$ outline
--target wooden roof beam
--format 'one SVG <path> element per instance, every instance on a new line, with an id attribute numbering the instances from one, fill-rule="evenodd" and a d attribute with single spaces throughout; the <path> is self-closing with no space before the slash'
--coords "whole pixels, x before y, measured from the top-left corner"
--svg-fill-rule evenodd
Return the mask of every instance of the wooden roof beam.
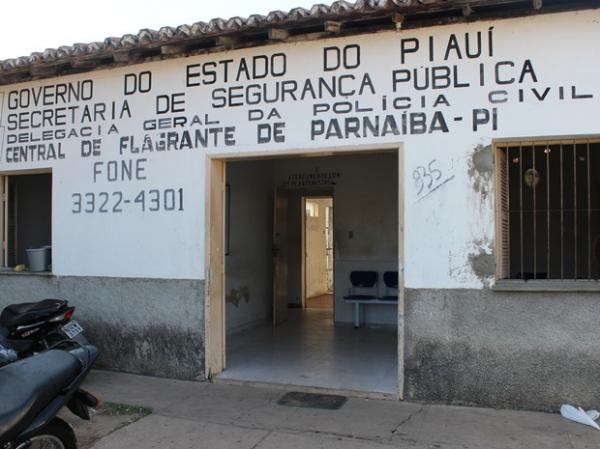
<path id="1" fill-rule="evenodd" d="M 81 57 L 75 57 L 70 61 L 71 65 L 74 69 L 83 70 L 92 70 L 103 65 L 109 64 L 113 62 L 113 58 L 109 55 L 100 56 L 88 57 L 87 56 Z"/>
<path id="2" fill-rule="evenodd" d="M 401 14 L 397 13 L 394 13 L 392 17 L 392 20 L 395 24 L 395 26 L 397 30 L 401 30 L 405 19 L 405 16 Z"/>
<path id="3" fill-rule="evenodd" d="M 186 47 L 185 45 L 180 43 L 181 44 L 167 44 L 161 45 L 160 50 L 161 54 L 164 55 L 173 55 L 180 54 L 185 52 Z"/>
<path id="4" fill-rule="evenodd" d="M 218 36 L 216 40 L 216 45 L 221 47 L 228 48 L 232 48 L 236 46 L 239 42 L 240 40 L 238 36 L 233 36 L 230 35 L 226 36 Z"/>
<path id="5" fill-rule="evenodd" d="M 39 66 L 35 65 L 30 68 L 30 72 L 32 76 L 37 77 L 39 76 L 44 77 L 49 77 L 58 75 L 60 67 L 64 68 L 64 64 L 60 65 L 51 65 L 47 66 L 41 65 Z"/>
<path id="6" fill-rule="evenodd" d="M 281 41 L 285 40 L 289 38 L 290 34 L 289 30 L 285 29 L 275 28 L 271 28 L 268 32 L 268 36 L 269 40 Z"/>
<path id="7" fill-rule="evenodd" d="M 130 61 L 131 57 L 130 51 L 128 50 L 123 50 L 119 51 L 115 51 L 113 54 L 113 60 L 118 63 L 126 63 Z"/>
<path id="8" fill-rule="evenodd" d="M 324 26 L 324 30 L 329 33 L 338 33 L 341 31 L 342 27 L 342 22 L 336 21 L 325 21 Z"/>

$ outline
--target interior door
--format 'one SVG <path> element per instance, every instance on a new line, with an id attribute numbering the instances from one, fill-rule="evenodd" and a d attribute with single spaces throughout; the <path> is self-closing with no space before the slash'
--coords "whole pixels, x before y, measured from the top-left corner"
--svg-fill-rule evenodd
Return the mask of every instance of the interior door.
<path id="1" fill-rule="evenodd" d="M 276 188 L 274 196 L 274 212 L 273 235 L 273 299 L 273 326 L 276 327 L 288 319 L 288 212 L 288 198 L 286 192 Z"/>
<path id="2" fill-rule="evenodd" d="M 325 231 L 326 235 L 326 259 L 327 279 L 327 283 L 328 291 L 333 292 L 334 288 L 334 261 L 333 240 L 334 242 L 333 233 L 333 199 L 332 197 L 331 206 L 326 207 L 326 227 Z"/>

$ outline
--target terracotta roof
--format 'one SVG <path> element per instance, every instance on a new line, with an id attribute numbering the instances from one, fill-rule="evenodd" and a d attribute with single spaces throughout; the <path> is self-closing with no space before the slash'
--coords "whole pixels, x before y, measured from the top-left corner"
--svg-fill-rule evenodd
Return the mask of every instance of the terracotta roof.
<path id="1" fill-rule="evenodd" d="M 406 21 L 407 27 L 422 26 L 445 20 L 471 20 L 501 13 L 505 15 L 528 14 L 540 9 L 553 8 L 571 9 L 600 3 L 598 1 L 562 0 L 359 0 L 354 3 L 341 0 L 328 5 L 318 4 L 309 9 L 295 8 L 287 12 L 273 11 L 266 15 L 252 15 L 246 18 L 234 17 L 227 19 L 218 18 L 208 21 L 174 27 L 166 26 L 158 30 L 142 29 L 136 34 L 129 34 L 119 37 L 110 37 L 101 42 L 81 43 L 33 53 L 27 56 L 0 61 L 0 85 L 21 81 L 92 70 L 98 67 L 129 64 L 142 61 L 217 50 L 228 48 L 258 45 L 275 40 L 288 40 L 324 37 L 329 33 L 349 34 L 397 26 L 399 22 Z"/>

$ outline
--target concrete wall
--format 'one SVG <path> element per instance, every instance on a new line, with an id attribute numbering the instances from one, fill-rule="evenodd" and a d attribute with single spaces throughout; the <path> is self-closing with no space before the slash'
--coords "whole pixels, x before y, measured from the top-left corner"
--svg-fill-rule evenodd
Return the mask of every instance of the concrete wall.
<path id="1" fill-rule="evenodd" d="M 57 277 L 49 275 L 0 274 L 0 308 L 12 303 L 36 301 L 45 298 L 57 298 L 66 299 L 77 308 L 74 318 L 81 323 L 90 341 L 100 348 L 100 357 L 96 366 L 128 372 L 192 380 L 202 380 L 204 376 L 204 281 L 186 280 L 164 280 L 88 277 Z"/>
<path id="2" fill-rule="evenodd" d="M 326 225 L 327 207 L 332 206 L 332 199 L 320 199 L 314 198 L 306 201 L 315 204 L 317 208 L 315 216 L 305 215 L 305 234 L 306 256 L 306 297 L 309 298 L 313 296 L 324 294 L 328 292 L 327 277 L 327 252 Z"/>
<path id="3" fill-rule="evenodd" d="M 272 258 L 273 198 L 272 165 L 270 161 L 252 161 L 250 162 L 232 162 L 227 164 L 227 181 L 230 190 L 229 225 L 230 229 L 229 246 L 229 253 L 226 257 L 226 328 L 229 333 L 254 324 L 265 322 L 272 316 Z"/>
<path id="4" fill-rule="evenodd" d="M 600 369 L 600 349 L 597 343 L 600 304 L 597 293 L 508 292 L 462 289 L 452 290 L 408 289 L 406 293 L 406 374 L 405 395 L 406 399 L 507 408 L 520 408 L 556 411 L 565 402 L 589 408 L 597 407 L 600 400 L 598 376 Z"/>

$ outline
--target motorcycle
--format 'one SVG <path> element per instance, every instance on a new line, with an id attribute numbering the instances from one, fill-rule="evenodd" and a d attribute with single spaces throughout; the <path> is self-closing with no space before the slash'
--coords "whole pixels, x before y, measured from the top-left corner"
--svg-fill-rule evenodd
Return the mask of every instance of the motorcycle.
<path id="1" fill-rule="evenodd" d="M 76 437 L 70 425 L 55 415 L 65 406 L 74 414 L 85 420 L 90 420 L 90 409 L 99 407 L 99 400 L 91 394 L 80 387 L 98 356 L 96 347 L 89 345 L 81 345 L 71 342 L 72 349 L 54 349 L 31 356 L 0 368 L 0 436 L 0 449 L 77 449 Z"/>
<path id="2" fill-rule="evenodd" d="M 56 344 L 65 340 L 73 340 L 81 344 L 87 344 L 88 342 L 83 333 L 83 328 L 72 318 L 75 310 L 74 306 L 69 306 L 68 301 L 56 299 L 45 299 L 39 302 L 14 304 L 5 307 L 0 316 L 0 365 L 11 362 L 15 358 L 12 349 L 18 358 L 23 358 L 38 352 L 44 351 Z"/>

